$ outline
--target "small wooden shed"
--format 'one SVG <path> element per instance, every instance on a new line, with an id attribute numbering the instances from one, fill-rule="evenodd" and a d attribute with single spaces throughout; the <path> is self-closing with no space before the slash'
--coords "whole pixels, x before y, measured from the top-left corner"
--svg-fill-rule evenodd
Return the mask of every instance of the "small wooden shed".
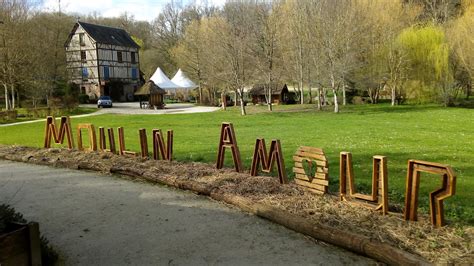
<path id="1" fill-rule="evenodd" d="M 295 103 L 294 99 L 295 95 L 294 92 L 289 92 L 287 85 L 285 84 L 272 83 L 271 85 L 265 84 L 255 84 L 249 92 L 249 94 L 252 98 L 253 104 L 266 104 L 266 89 L 270 85 L 271 93 L 271 102 L 275 104 L 290 104 Z"/>
<path id="2" fill-rule="evenodd" d="M 161 109 L 165 107 L 164 102 L 163 100 L 166 93 L 166 91 L 162 89 L 153 82 L 154 81 L 149 80 L 141 87 L 136 91 L 134 95 L 139 97 L 140 101 L 140 107 L 143 108 L 154 108 Z"/>

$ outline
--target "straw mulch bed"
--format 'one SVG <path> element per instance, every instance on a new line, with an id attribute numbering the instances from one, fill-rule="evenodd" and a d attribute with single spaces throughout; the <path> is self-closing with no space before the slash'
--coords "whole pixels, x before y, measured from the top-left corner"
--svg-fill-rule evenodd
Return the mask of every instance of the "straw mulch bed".
<path id="1" fill-rule="evenodd" d="M 214 165 L 199 163 L 185 163 L 149 160 L 116 155 L 108 153 L 88 152 L 80 152 L 75 150 L 59 149 L 41 149 L 12 146 L 0 146 L 0 159 L 5 159 L 75 169 L 83 169 L 109 173 L 121 174 L 166 184 L 198 192 L 203 191 L 207 195 L 216 191 L 223 194 L 239 196 L 253 203 L 272 206 L 313 223 L 331 227 L 338 230 L 343 234 L 347 232 L 362 235 L 376 241 L 388 244 L 422 257 L 431 262 L 440 263 L 462 263 L 470 264 L 474 263 L 473 249 L 474 227 L 451 224 L 442 228 L 435 228 L 431 225 L 427 216 L 419 216 L 419 222 L 407 222 L 403 220 L 401 213 L 391 213 L 385 216 L 366 208 L 340 201 L 332 195 L 320 196 L 310 193 L 291 182 L 287 185 L 280 185 L 277 178 L 266 176 L 252 177 L 246 173 L 237 173 L 230 169 L 215 170 Z"/>

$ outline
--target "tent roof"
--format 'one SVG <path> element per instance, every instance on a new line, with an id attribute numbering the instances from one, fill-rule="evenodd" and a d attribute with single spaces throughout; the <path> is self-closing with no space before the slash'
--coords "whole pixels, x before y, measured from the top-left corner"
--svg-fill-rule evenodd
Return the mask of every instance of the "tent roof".
<path id="1" fill-rule="evenodd" d="M 182 71 L 180 68 L 177 73 L 174 76 L 171 81 L 176 84 L 186 89 L 194 89 L 198 87 L 195 83 L 188 78 Z"/>
<path id="2" fill-rule="evenodd" d="M 133 94 L 138 95 L 143 95 L 166 94 L 166 91 L 160 88 L 157 85 L 156 86 L 152 80 L 148 81 Z"/>
<path id="3" fill-rule="evenodd" d="M 152 81 L 158 86 L 163 89 L 181 89 L 182 87 L 178 85 L 173 82 L 164 74 L 162 70 L 158 67 L 150 79 Z"/>

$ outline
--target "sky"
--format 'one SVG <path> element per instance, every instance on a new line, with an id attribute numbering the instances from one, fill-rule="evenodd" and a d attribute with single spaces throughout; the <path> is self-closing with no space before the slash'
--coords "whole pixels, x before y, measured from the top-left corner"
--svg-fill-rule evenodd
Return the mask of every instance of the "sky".
<path id="1" fill-rule="evenodd" d="M 86 15 L 95 12 L 104 17 L 116 17 L 126 12 L 130 15 L 134 16 L 136 20 L 142 20 L 151 21 L 156 18 L 162 9 L 170 0 L 60 0 L 62 12 L 71 13 L 77 13 Z M 58 6 L 59 0 L 44 0 L 42 4 L 42 10 L 54 12 L 58 11 Z M 182 0 L 183 5 L 191 3 L 197 3 L 198 5 L 206 2 L 210 5 L 222 6 L 225 2 L 225 0 Z"/>

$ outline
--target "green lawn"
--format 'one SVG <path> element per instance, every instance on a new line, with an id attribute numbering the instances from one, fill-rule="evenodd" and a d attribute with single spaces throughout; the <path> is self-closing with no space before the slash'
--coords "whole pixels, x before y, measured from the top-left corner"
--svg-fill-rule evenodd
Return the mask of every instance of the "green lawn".
<path id="1" fill-rule="evenodd" d="M 330 163 L 330 190 L 337 193 L 338 185 L 339 151 L 349 151 L 353 153 L 354 168 L 358 190 L 369 191 L 373 155 L 383 155 L 388 156 L 390 204 L 402 204 L 404 200 L 407 159 L 415 159 L 450 164 L 457 174 L 456 196 L 445 201 L 445 210 L 449 219 L 464 223 L 474 224 L 474 145 L 474 111 L 469 109 L 455 108 L 443 108 L 435 106 L 408 106 L 391 107 L 387 105 L 365 106 L 351 106 L 343 108 L 338 115 L 329 111 L 321 112 L 314 111 L 312 107 L 307 105 L 298 111 L 301 106 L 294 106 L 278 106 L 273 113 L 266 112 L 266 106 L 249 107 L 249 116 L 241 117 L 237 108 L 211 113 L 163 115 L 152 116 L 146 115 L 104 115 L 73 119 L 73 126 L 78 123 L 91 123 L 96 126 L 113 127 L 123 126 L 125 130 L 127 149 L 139 151 L 138 128 L 146 128 L 150 137 L 152 128 L 173 129 L 175 138 L 174 147 L 174 157 L 179 161 L 192 161 L 215 162 L 221 121 L 232 122 L 235 128 L 238 142 L 245 168 L 249 169 L 254 144 L 256 137 L 265 137 L 268 145 L 271 139 L 280 139 L 288 172 L 291 177 L 292 155 L 300 145 L 319 147 L 324 148 Z M 43 139 L 43 122 L 12 127 L 0 128 L 0 143 L 41 147 Z M 428 193 L 441 185 L 441 180 L 438 176 L 422 175 L 420 195 L 420 207 L 424 212 L 428 212 Z M 227 153 L 226 165 L 230 167 L 230 153 Z"/>
<path id="2" fill-rule="evenodd" d="M 33 114 L 29 113 L 28 114 L 28 109 L 24 108 L 17 108 L 18 115 L 17 119 L 4 121 L 5 120 L 0 120 L 0 124 L 9 124 L 18 122 L 22 122 L 40 119 L 41 118 L 37 118 L 33 117 Z M 69 116 L 85 114 L 96 112 L 98 110 L 95 108 L 91 108 L 75 107 L 77 108 L 67 109 L 62 109 L 56 110 L 54 111 L 60 113 L 60 115 L 69 115 Z"/>

